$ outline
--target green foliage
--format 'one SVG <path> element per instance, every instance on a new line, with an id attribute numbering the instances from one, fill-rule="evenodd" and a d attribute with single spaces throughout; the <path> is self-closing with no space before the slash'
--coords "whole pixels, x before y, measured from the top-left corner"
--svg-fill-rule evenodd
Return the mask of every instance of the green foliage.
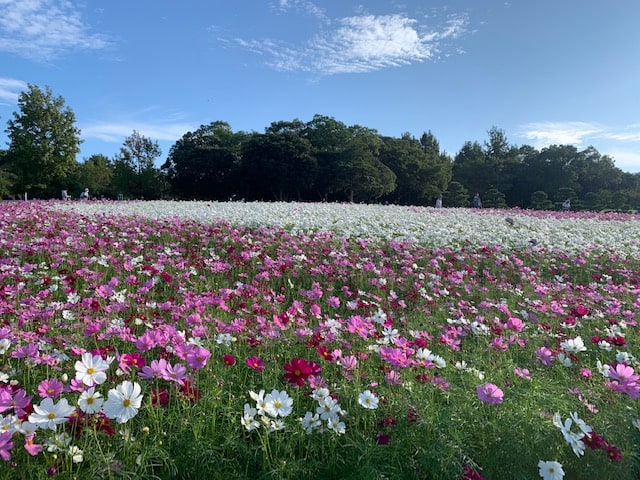
<path id="1" fill-rule="evenodd" d="M 162 154 L 157 143 L 142 135 L 135 129 L 132 134 L 126 138 L 120 150 L 114 161 L 113 182 L 114 190 L 126 193 L 133 198 L 144 199 L 160 199 L 166 191 L 166 184 L 165 175 L 153 166 L 155 159 Z"/>
<path id="2" fill-rule="evenodd" d="M 282 124 L 277 127 L 272 124 L 272 129 L 263 134 L 253 134 L 242 146 L 242 158 L 239 169 L 244 182 L 243 196 L 248 199 L 293 200 L 300 200 L 303 192 L 311 190 L 317 174 L 317 162 L 311 153 L 312 147 L 309 141 L 301 136 L 293 129 L 284 128 Z"/>
<path id="3" fill-rule="evenodd" d="M 14 112 L 13 119 L 9 120 L 7 131 L 10 142 L 6 157 L 7 169 L 15 175 L 14 189 L 20 192 L 28 192 L 30 197 L 58 195 L 60 189 L 75 173 L 77 167 L 76 156 L 79 151 L 80 137 L 80 130 L 75 127 L 75 116 L 72 110 L 66 106 L 63 97 L 55 97 L 48 86 L 43 90 L 29 83 L 28 90 L 20 94 L 18 100 L 19 112 Z"/>
<path id="4" fill-rule="evenodd" d="M 227 200 L 240 194 L 241 178 L 238 173 L 240 165 L 241 153 L 241 145 L 249 137 L 243 132 L 234 133 L 228 123 L 221 121 L 217 121 L 207 125 L 202 125 L 194 132 L 188 132 L 172 146 L 166 161 L 162 166 L 162 170 L 166 172 L 172 194 L 184 199 Z"/>
<path id="5" fill-rule="evenodd" d="M 93 155 L 79 165 L 77 173 L 77 181 L 67 187 L 68 192 L 78 192 L 88 187 L 91 195 L 97 198 L 103 196 L 116 198 L 118 192 L 113 191 L 112 182 L 114 172 L 113 165 L 110 159 L 103 155 Z"/>
<path id="6" fill-rule="evenodd" d="M 469 207 L 469 193 L 467 189 L 459 182 L 455 181 L 451 181 L 448 186 L 446 191 L 443 194 L 443 201 L 445 206 L 450 207 Z"/>
<path id="7" fill-rule="evenodd" d="M 532 194 L 530 204 L 532 209 L 539 210 L 552 210 L 554 207 L 553 201 L 549 200 L 547 193 L 543 191 L 537 191 Z"/>
<path id="8" fill-rule="evenodd" d="M 484 207 L 491 208 L 506 208 L 507 206 L 504 193 L 495 188 L 491 188 L 485 192 L 482 199 Z"/>

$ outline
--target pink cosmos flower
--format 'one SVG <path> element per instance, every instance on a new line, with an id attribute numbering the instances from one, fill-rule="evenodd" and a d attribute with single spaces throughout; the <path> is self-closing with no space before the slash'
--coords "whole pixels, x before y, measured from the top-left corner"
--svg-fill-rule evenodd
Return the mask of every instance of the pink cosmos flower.
<path id="1" fill-rule="evenodd" d="M 609 368 L 608 373 L 609 378 L 620 382 L 625 383 L 637 382 L 640 378 L 640 376 L 634 373 L 634 369 L 631 367 L 622 363 L 618 363 L 614 368 Z"/>
<path id="2" fill-rule="evenodd" d="M 35 456 L 43 450 L 43 446 L 39 444 L 34 443 L 35 431 L 25 436 L 24 441 L 24 447 L 31 456 Z"/>
<path id="3" fill-rule="evenodd" d="M 176 364 L 172 366 L 170 363 L 167 363 L 164 371 L 160 372 L 161 377 L 165 380 L 171 381 L 175 382 L 179 384 L 183 384 L 186 379 L 187 373 L 186 368 L 181 364 Z"/>
<path id="4" fill-rule="evenodd" d="M 521 332 L 524 328 L 524 322 L 520 319 L 516 317 L 510 317 L 508 320 L 506 325 L 508 329 L 517 332 Z"/>
<path id="5" fill-rule="evenodd" d="M 208 360 L 211 356 L 211 352 L 207 348 L 196 346 L 190 347 L 186 354 L 185 359 L 188 366 L 194 370 L 200 369 L 206 366 Z"/>
<path id="6" fill-rule="evenodd" d="M 151 364 L 142 368 L 139 374 L 141 378 L 149 379 L 154 378 L 162 378 L 163 373 L 167 367 L 167 363 L 166 359 L 161 358 L 161 359 L 152 361 Z"/>
<path id="7" fill-rule="evenodd" d="M 543 346 L 543 347 L 538 348 L 536 351 L 536 355 L 537 357 L 544 365 L 549 366 L 553 362 L 554 356 L 552 351 L 548 348 Z"/>
<path id="8" fill-rule="evenodd" d="M 485 403 L 489 405 L 494 405 L 502 403 L 504 394 L 502 390 L 494 384 L 488 383 L 484 385 L 479 385 L 477 388 L 477 395 L 480 400 Z"/>
<path id="9" fill-rule="evenodd" d="M 531 380 L 531 378 L 529 370 L 525 368 L 521 369 L 522 368 L 515 367 L 514 369 L 514 373 L 520 377 L 526 379 Z"/>
<path id="10" fill-rule="evenodd" d="M 64 386 L 62 382 L 54 378 L 44 380 L 40 383 L 37 390 L 41 398 L 55 398 L 59 396 L 62 392 Z"/>
<path id="11" fill-rule="evenodd" d="M 246 359 L 246 365 L 252 369 L 258 372 L 262 372 L 265 368 L 265 364 L 264 364 L 263 360 L 256 356 L 254 356 Z"/>
<path id="12" fill-rule="evenodd" d="M 13 435 L 13 433 L 9 431 L 0 434 L 0 458 L 6 461 L 10 460 L 11 456 L 11 451 L 15 445 L 10 441 Z"/>

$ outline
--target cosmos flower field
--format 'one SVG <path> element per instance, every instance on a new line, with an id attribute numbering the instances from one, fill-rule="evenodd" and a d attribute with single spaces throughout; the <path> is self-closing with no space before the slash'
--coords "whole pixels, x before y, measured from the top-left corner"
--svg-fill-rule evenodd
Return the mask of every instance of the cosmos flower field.
<path id="1" fill-rule="evenodd" d="M 289 478 L 358 479 L 636 479 L 640 477 L 640 334 L 640 217 L 634 215 L 500 210 L 443 209 L 341 204 L 170 202 L 13 202 L 0 205 L 0 479 L 88 478 L 211 479 Z"/>

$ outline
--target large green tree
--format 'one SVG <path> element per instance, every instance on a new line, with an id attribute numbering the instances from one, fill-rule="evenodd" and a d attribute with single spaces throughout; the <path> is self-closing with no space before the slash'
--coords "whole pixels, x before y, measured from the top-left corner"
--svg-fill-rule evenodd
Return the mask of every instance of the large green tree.
<path id="1" fill-rule="evenodd" d="M 299 200 L 308 195 L 311 190 L 317 174 L 317 162 L 312 153 L 311 143 L 299 133 L 303 125 L 295 121 L 291 123 L 279 122 L 270 126 L 264 134 L 254 133 L 242 146 L 241 174 L 246 189 L 244 193 L 245 197 L 252 199 L 273 200 Z"/>
<path id="2" fill-rule="evenodd" d="M 107 197 L 115 197 L 116 193 L 112 187 L 112 181 L 114 173 L 114 167 L 112 161 L 104 155 L 96 154 L 91 156 L 78 166 L 77 181 L 75 185 L 71 185 L 70 188 L 77 187 L 77 191 L 88 188 L 92 197 L 100 198 L 104 196 Z"/>
<path id="3" fill-rule="evenodd" d="M 312 144 L 312 154 L 316 159 L 318 167 L 316 180 L 313 187 L 317 199 L 324 201 L 334 199 L 339 190 L 338 178 L 340 167 L 350 135 L 347 125 L 331 117 L 316 114 L 311 121 L 307 122 L 302 134 Z"/>
<path id="4" fill-rule="evenodd" d="M 364 127 L 354 125 L 349 128 L 350 137 L 343 154 L 338 163 L 338 170 L 336 180 L 337 189 L 345 193 L 349 202 L 357 201 L 370 202 L 375 201 L 385 194 L 392 192 L 396 187 L 396 175 L 391 169 L 381 162 L 379 157 L 381 141 L 377 131 Z"/>
<path id="5" fill-rule="evenodd" d="M 243 132 L 234 133 L 227 122 L 216 121 L 206 125 L 201 125 L 195 132 L 188 132 L 171 147 L 168 158 L 162 166 L 162 170 L 166 172 L 173 193 L 180 198 L 195 198 L 211 200 L 226 200 L 240 194 L 240 180 L 237 176 L 240 160 L 242 142 L 247 138 L 247 134 Z"/>
<path id="6" fill-rule="evenodd" d="M 37 86 L 29 84 L 27 90 L 19 95 L 18 100 L 19 111 L 13 113 L 13 118 L 8 121 L 7 133 L 10 141 L 6 157 L 7 169 L 15 175 L 14 189 L 20 193 L 25 192 L 32 196 L 57 196 L 69 177 L 73 176 L 77 167 L 76 156 L 79 152 L 80 138 L 80 131 L 75 125 L 75 116 L 72 110 L 65 105 L 65 101 L 61 96 L 55 97 L 48 86 L 43 90 Z"/>
<path id="7" fill-rule="evenodd" d="M 431 204 L 436 196 L 444 191 L 450 179 L 450 165 L 441 155 L 436 141 L 434 150 L 431 140 L 427 140 L 428 133 L 422 136 L 428 144 L 424 144 L 406 132 L 401 138 L 383 137 L 380 152 L 380 160 L 393 171 L 396 176 L 396 189 L 383 198 L 396 204 L 413 205 L 426 205 Z"/>
<path id="8" fill-rule="evenodd" d="M 115 188 L 126 197 L 149 199 L 156 199 L 162 197 L 166 189 L 166 182 L 164 174 L 155 167 L 155 159 L 161 155 L 161 150 L 156 142 L 142 135 L 134 129 L 132 134 L 126 138 L 120 151 L 114 160 L 114 170 L 113 183 Z"/>

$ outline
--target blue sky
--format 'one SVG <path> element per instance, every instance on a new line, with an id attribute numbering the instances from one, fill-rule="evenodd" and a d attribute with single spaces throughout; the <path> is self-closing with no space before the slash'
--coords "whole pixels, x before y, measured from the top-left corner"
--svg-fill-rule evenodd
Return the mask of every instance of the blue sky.
<path id="1" fill-rule="evenodd" d="M 513 0 L 401 1 L 299 0 L 0 0 L 0 148 L 7 148 L 6 123 L 17 109 L 17 97 L 30 84 L 49 87 L 74 111 L 83 141 L 78 161 L 97 153 L 113 157 L 134 129 L 160 144 L 162 164 L 174 142 L 187 132 L 217 120 L 227 121 L 234 131 L 263 131 L 271 122 L 298 119 L 307 122 L 316 114 L 331 116 L 349 125 L 358 124 L 396 138 L 407 132 L 417 137 L 430 129 L 446 152 L 454 156 L 467 140 L 483 143 L 491 126 L 504 130 L 510 143 L 541 148 L 554 144 L 570 144 L 582 149 L 593 145 L 600 153 L 610 155 L 621 170 L 640 173 L 640 3 L 636 0 Z"/>

